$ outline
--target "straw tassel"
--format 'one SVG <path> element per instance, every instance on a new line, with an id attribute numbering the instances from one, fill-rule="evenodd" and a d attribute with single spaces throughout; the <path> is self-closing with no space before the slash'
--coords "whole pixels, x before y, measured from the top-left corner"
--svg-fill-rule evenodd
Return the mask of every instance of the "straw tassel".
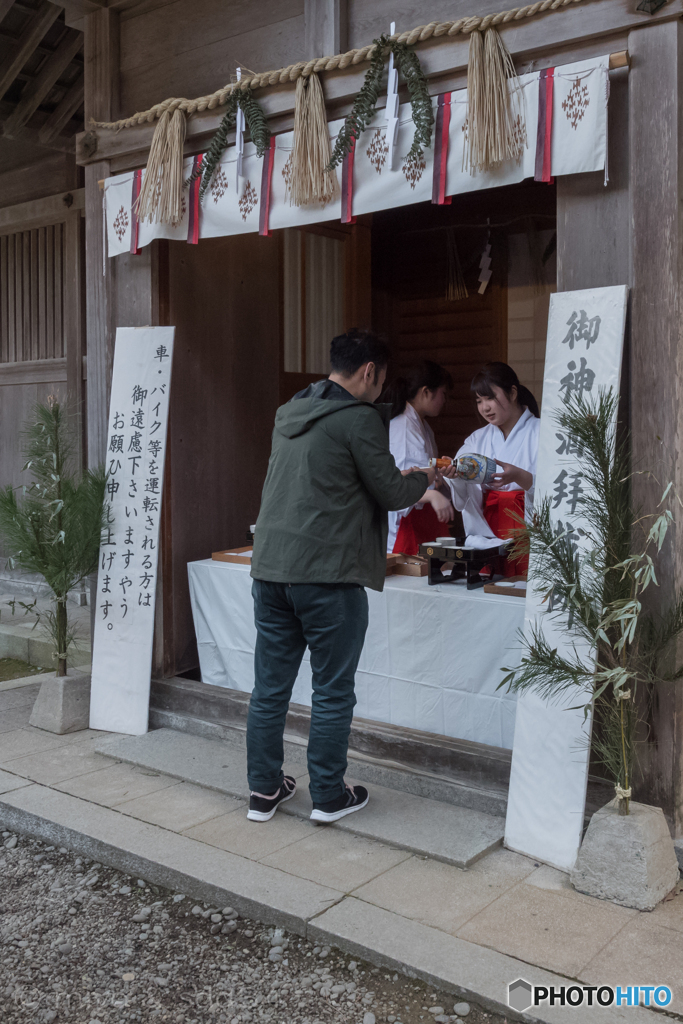
<path id="1" fill-rule="evenodd" d="M 462 299 L 467 298 L 469 294 L 464 277 L 457 247 L 455 235 L 453 228 L 447 228 L 446 234 L 447 238 L 448 256 L 448 281 L 446 297 L 451 301 L 456 301 Z"/>
<path id="2" fill-rule="evenodd" d="M 520 160 L 526 134 L 522 106 L 519 100 L 521 89 L 510 54 L 495 28 L 488 28 L 483 36 L 477 29 L 470 34 L 468 73 L 468 121 L 466 162 L 471 172 L 485 172 L 507 160 Z M 508 90 L 508 79 L 512 79 L 512 90 Z"/>
<path id="3" fill-rule="evenodd" d="M 140 221 L 147 220 L 177 225 L 182 217 L 183 155 L 186 127 L 185 115 L 179 108 L 172 113 L 166 110 L 160 118 L 153 137 L 143 185 L 139 196 L 137 211 Z"/>
<path id="4" fill-rule="evenodd" d="M 327 204 L 335 198 L 338 192 L 338 181 L 335 173 L 326 169 L 331 160 L 331 148 L 322 88 L 317 74 L 313 73 L 309 76 L 297 78 L 295 98 L 294 139 L 292 157 L 292 175 L 290 193 L 290 202 L 299 207 L 311 203 Z"/>

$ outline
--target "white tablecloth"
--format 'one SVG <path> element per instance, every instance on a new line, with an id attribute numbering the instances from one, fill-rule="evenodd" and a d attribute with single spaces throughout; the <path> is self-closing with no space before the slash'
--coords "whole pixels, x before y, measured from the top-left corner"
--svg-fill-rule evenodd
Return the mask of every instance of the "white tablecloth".
<path id="1" fill-rule="evenodd" d="M 523 626 L 524 600 L 485 593 L 481 590 L 467 592 L 463 583 L 429 587 L 426 578 L 388 577 L 382 594 L 368 590 L 370 615 L 368 631 L 356 678 L 357 705 L 354 712 L 360 717 L 512 749 L 516 698 L 495 689 L 502 678 L 501 668 L 516 663 L 519 657 L 516 631 Z M 206 559 L 188 564 L 190 592 L 203 682 L 249 692 L 253 689 L 253 655 L 256 636 L 249 566 Z M 306 653 L 291 699 L 303 705 L 311 705 L 311 676 L 309 660 Z"/>

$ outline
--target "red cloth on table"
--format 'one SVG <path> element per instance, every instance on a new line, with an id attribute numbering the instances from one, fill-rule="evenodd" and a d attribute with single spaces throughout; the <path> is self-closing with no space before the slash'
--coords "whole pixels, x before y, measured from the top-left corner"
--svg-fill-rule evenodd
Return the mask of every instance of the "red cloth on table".
<path id="1" fill-rule="evenodd" d="M 440 524 L 437 516 L 432 506 L 427 504 L 420 509 L 415 507 L 405 516 L 401 518 L 394 546 L 393 553 L 401 553 L 412 556 L 419 554 L 419 544 L 433 541 L 440 535 L 446 536 L 447 524 Z"/>
<path id="2" fill-rule="evenodd" d="M 509 538 L 513 531 L 520 528 L 520 524 L 510 513 L 514 512 L 523 517 L 525 510 L 525 490 L 501 491 L 492 490 L 485 493 L 483 515 L 495 535 L 503 539 Z M 507 559 L 504 568 L 504 575 L 508 577 L 516 575 L 526 575 L 528 570 L 528 555 L 515 560 Z"/>

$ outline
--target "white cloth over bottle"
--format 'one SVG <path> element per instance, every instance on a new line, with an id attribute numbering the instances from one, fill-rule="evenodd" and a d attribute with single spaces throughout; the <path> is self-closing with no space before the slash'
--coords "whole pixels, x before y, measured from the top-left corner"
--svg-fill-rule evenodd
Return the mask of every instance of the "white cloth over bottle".
<path id="1" fill-rule="evenodd" d="M 422 420 L 409 401 L 403 412 L 390 421 L 390 449 L 399 470 L 405 470 L 414 467 L 427 467 L 429 459 L 439 456 L 434 434 L 430 425 Z M 390 554 L 393 550 L 401 518 L 407 515 L 416 505 L 408 508 L 388 513 L 389 530 L 387 542 L 387 550 Z M 416 507 L 423 507 L 419 503 Z"/>
<path id="2" fill-rule="evenodd" d="M 533 501 L 540 421 L 526 408 L 506 439 L 501 428 L 490 423 L 470 434 L 456 454 L 456 458 L 461 455 L 472 453 L 481 455 L 515 466 L 532 474 L 534 483 L 525 496 L 525 514 L 529 516 L 533 508 Z M 451 488 L 453 504 L 463 514 L 463 524 L 467 538 L 467 546 L 480 549 L 497 546 L 500 539 L 494 534 L 484 516 L 484 488 L 479 484 L 457 478 L 447 480 Z M 496 485 L 496 490 L 520 490 L 517 484 L 509 484 L 505 486 Z"/>

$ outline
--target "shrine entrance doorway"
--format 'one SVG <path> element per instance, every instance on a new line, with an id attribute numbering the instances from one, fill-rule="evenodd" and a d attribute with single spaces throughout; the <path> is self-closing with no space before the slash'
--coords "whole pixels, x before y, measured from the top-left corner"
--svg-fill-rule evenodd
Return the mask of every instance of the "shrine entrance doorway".
<path id="1" fill-rule="evenodd" d="M 468 389 L 473 376 L 487 360 L 508 361 L 541 403 L 549 295 L 555 290 L 555 186 L 527 182 L 520 185 L 453 197 L 450 206 L 423 204 L 375 213 L 372 228 L 372 326 L 392 343 L 395 374 L 402 374 L 421 360 L 429 359 L 444 365 L 454 378 L 454 389 L 441 416 L 432 422 L 441 454 L 452 454 L 480 424 Z M 479 293 L 482 256 L 490 243 L 491 278 L 483 293 Z M 449 297 L 458 285 L 461 297 Z"/>

